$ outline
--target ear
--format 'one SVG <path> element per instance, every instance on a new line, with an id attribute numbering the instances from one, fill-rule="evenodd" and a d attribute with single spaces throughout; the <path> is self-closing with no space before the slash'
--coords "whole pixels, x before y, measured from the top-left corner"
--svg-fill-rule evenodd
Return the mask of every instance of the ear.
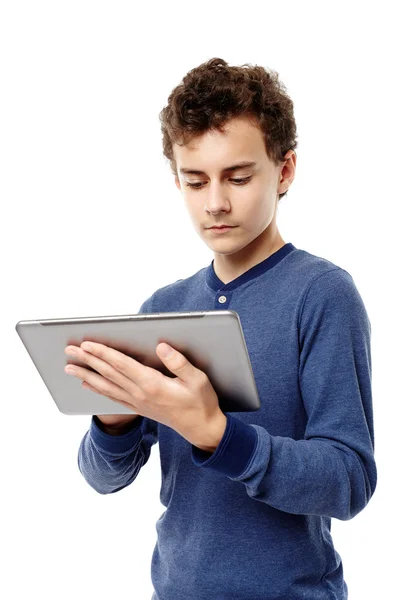
<path id="1" fill-rule="evenodd" d="M 180 182 L 178 176 L 175 176 L 175 183 L 178 189 L 181 190 L 181 187 Z"/>

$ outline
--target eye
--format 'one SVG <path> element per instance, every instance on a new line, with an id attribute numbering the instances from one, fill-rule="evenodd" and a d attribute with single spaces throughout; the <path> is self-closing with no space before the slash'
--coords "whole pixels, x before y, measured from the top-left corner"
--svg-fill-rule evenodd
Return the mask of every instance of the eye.
<path id="1" fill-rule="evenodd" d="M 236 185 L 244 185 L 250 181 L 252 177 L 253 176 L 249 176 L 245 178 L 240 178 L 230 179 L 228 180 L 232 182 Z M 188 186 L 194 189 L 199 189 L 203 186 L 202 182 L 198 182 L 194 183 L 185 182 L 186 186 Z"/>

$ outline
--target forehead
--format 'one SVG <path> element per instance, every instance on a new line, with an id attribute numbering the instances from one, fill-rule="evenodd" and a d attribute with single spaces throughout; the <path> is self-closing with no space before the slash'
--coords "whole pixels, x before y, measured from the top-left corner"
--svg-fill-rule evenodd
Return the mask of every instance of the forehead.
<path id="1" fill-rule="evenodd" d="M 178 169 L 200 170 L 204 172 L 221 171 L 232 165 L 246 161 L 259 163 L 268 159 L 265 148 L 264 138 L 260 129 L 256 124 L 251 123 L 248 119 L 240 118 L 229 121 L 224 127 L 224 131 L 210 130 L 194 138 L 185 146 L 173 144 L 173 150 Z"/>

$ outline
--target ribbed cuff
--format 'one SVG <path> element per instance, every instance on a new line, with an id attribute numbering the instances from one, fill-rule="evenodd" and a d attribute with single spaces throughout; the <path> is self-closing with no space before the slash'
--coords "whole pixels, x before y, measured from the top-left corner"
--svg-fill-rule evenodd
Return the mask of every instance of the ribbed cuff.
<path id="1" fill-rule="evenodd" d="M 192 445 L 192 460 L 195 465 L 199 467 L 207 467 L 233 478 L 239 478 L 245 471 L 255 451 L 258 441 L 258 436 L 255 428 L 239 420 L 228 413 L 224 413 L 227 418 L 227 425 L 223 437 L 213 454 L 202 450 L 197 447 Z"/>
<path id="2" fill-rule="evenodd" d="M 90 427 L 90 435 L 95 444 L 103 451 L 115 454 L 121 454 L 133 449 L 137 444 L 142 435 L 141 426 L 144 417 L 141 416 L 134 420 L 132 425 L 132 429 L 125 434 L 113 436 L 102 431 L 96 421 L 96 416 L 93 415 Z"/>

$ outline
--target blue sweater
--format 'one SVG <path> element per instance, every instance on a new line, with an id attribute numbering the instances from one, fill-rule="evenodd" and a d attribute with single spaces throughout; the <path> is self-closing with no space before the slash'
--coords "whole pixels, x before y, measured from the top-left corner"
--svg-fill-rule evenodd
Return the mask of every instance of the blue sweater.
<path id="1" fill-rule="evenodd" d="M 152 446 L 159 442 L 162 481 L 160 499 L 166 509 L 155 524 L 158 538 L 152 558 L 151 579 L 155 590 L 151 600 L 345 600 L 348 596 L 341 559 L 332 542 L 331 517 L 348 521 L 365 508 L 376 488 L 377 474 L 375 461 L 371 380 L 370 321 L 359 293 L 349 272 L 288 242 L 276 252 L 226 285 L 215 274 L 213 263 L 191 276 L 156 290 L 138 309 L 142 313 L 231 309 L 239 314 L 262 406 L 258 411 L 228 413 L 225 432 L 214 454 L 203 451 L 192 445 L 171 428 L 140 416 L 127 433 L 116 437 L 103 432 L 95 416 L 79 447 L 78 464 L 84 479 L 100 494 L 112 494 L 132 484 L 149 458 Z"/>

